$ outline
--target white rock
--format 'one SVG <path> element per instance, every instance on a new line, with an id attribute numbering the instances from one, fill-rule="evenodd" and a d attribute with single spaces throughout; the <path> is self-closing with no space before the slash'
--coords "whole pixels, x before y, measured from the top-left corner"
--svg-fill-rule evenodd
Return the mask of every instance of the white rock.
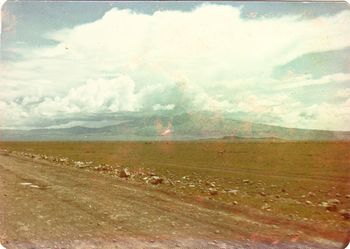
<path id="1" fill-rule="evenodd" d="M 124 168 L 119 172 L 119 176 L 122 178 L 126 178 L 131 176 L 130 172 L 129 172 L 128 168 Z"/>
<path id="2" fill-rule="evenodd" d="M 153 176 L 149 179 L 149 183 L 154 184 L 152 185 L 157 185 L 162 183 L 163 181 L 163 179 L 157 176 Z"/>

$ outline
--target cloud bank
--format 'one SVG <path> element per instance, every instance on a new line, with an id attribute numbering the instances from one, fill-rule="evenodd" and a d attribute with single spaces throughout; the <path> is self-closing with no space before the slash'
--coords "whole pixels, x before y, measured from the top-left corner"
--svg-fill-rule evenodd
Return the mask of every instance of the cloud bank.
<path id="1" fill-rule="evenodd" d="M 251 121 L 291 127 L 343 130 L 350 130 L 350 95 L 341 93 L 345 84 L 350 82 L 350 74 L 345 72 L 329 74 L 317 79 L 310 71 L 299 75 L 290 70 L 278 79 L 273 76 L 274 69 L 304 55 L 344 49 L 350 47 L 350 10 L 345 10 L 335 15 L 316 17 L 312 19 L 303 19 L 299 16 L 281 16 L 273 18 L 246 19 L 241 17 L 240 8 L 222 5 L 203 4 L 190 11 L 176 11 L 162 10 L 149 14 L 142 14 L 126 9 L 111 9 L 99 20 L 74 27 L 42 34 L 55 44 L 50 46 L 32 48 L 15 46 L 11 48 L 22 58 L 15 61 L 1 61 L 3 90 L 0 94 L 1 127 L 33 127 L 45 125 L 50 126 L 57 119 L 67 114 L 77 118 L 88 113 L 99 113 L 176 111 L 180 112 L 207 111 L 231 113 L 248 113 Z M 299 93 L 307 91 L 313 94 L 312 87 L 329 87 L 327 96 L 317 103 L 308 101 L 308 97 L 296 98 Z M 331 122 L 328 115 L 332 115 Z"/>

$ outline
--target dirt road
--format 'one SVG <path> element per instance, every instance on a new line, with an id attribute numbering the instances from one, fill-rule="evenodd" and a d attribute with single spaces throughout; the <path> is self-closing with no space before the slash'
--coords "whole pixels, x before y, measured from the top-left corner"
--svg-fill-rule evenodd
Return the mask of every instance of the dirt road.
<path id="1" fill-rule="evenodd" d="M 184 200 L 181 197 L 162 192 L 153 187 L 142 186 L 111 177 L 80 169 L 72 168 L 0 154 L 0 243 L 7 248 L 342 248 L 342 243 L 333 241 L 319 234 L 316 229 L 283 222 L 267 222 L 268 218 L 259 220 L 256 216 L 233 211 L 216 206 L 204 205 L 205 201 L 200 199 Z"/>

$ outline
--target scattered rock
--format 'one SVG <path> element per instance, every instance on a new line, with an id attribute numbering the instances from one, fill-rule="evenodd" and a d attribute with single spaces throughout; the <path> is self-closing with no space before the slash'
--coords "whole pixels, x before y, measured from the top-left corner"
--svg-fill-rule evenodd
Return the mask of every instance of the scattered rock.
<path id="1" fill-rule="evenodd" d="M 206 182 L 206 185 L 211 187 L 214 188 L 216 187 L 214 182 Z"/>
<path id="2" fill-rule="evenodd" d="M 267 193 L 263 192 L 258 193 L 262 196 L 266 196 L 266 194 Z"/>
<path id="3" fill-rule="evenodd" d="M 343 209 L 339 211 L 339 214 L 343 215 L 342 216 L 345 220 L 349 220 L 350 218 L 350 211 L 348 210 Z"/>
<path id="4" fill-rule="evenodd" d="M 74 164 L 75 166 L 80 167 L 84 166 L 84 162 L 80 161 L 75 161 Z"/>
<path id="5" fill-rule="evenodd" d="M 318 205 L 322 207 L 327 207 L 328 205 L 328 203 L 326 202 L 322 202 Z"/>
<path id="6" fill-rule="evenodd" d="M 326 203 L 326 206 L 325 206 L 327 210 L 331 212 L 335 212 L 337 209 L 337 205 L 333 203 Z"/>
<path id="7" fill-rule="evenodd" d="M 60 158 L 59 161 L 61 163 L 68 163 L 68 158 Z"/>
<path id="8" fill-rule="evenodd" d="M 99 164 L 98 166 L 94 167 L 94 170 L 99 171 L 113 171 L 113 167 L 107 164 Z M 85 167 L 89 167 L 92 163 L 93 162 L 85 162 Z"/>
<path id="9" fill-rule="evenodd" d="M 271 211 L 269 210 L 271 210 L 271 206 L 269 204 L 265 203 L 261 208 L 263 210 Z"/>
<path id="10" fill-rule="evenodd" d="M 123 168 L 119 173 L 119 177 L 123 178 L 127 178 L 131 176 L 130 172 L 129 172 L 128 168 Z"/>
<path id="11" fill-rule="evenodd" d="M 337 199 L 330 199 L 326 201 L 328 202 L 327 203 L 331 204 L 335 204 L 336 205 L 340 204 L 340 201 Z"/>
<path id="12" fill-rule="evenodd" d="M 209 188 L 209 193 L 212 195 L 217 195 L 218 194 L 218 190 L 215 188 Z"/>
<path id="13" fill-rule="evenodd" d="M 235 205 L 238 205 L 238 202 L 237 201 L 233 201 L 234 206 Z"/>
<path id="14" fill-rule="evenodd" d="M 162 183 L 163 181 L 163 179 L 158 176 L 153 176 L 149 179 L 149 183 L 154 184 L 152 185 L 157 185 Z"/>
<path id="15" fill-rule="evenodd" d="M 245 184 L 247 184 L 251 182 L 247 179 L 245 179 L 241 181 Z"/>
<path id="16" fill-rule="evenodd" d="M 309 205 L 312 205 L 313 203 L 311 201 L 307 200 L 304 202 Z"/>
<path id="17" fill-rule="evenodd" d="M 346 195 L 346 198 L 350 198 L 350 195 Z"/>
<path id="18" fill-rule="evenodd" d="M 239 191 L 235 189 L 232 189 L 227 191 L 228 194 L 237 195 Z"/>

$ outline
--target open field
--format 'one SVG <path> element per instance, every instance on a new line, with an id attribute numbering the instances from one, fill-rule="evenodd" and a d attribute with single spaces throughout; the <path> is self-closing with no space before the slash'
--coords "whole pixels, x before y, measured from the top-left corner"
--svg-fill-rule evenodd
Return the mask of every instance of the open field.
<path id="1" fill-rule="evenodd" d="M 125 181 L 179 197 L 185 201 L 195 200 L 203 204 L 207 202 L 219 209 L 230 210 L 238 214 L 255 218 L 264 222 L 280 226 L 294 224 L 298 227 L 295 232 L 306 230 L 318 231 L 321 236 L 332 237 L 339 241 L 346 239 L 350 224 L 338 211 L 350 209 L 350 142 L 261 142 L 255 143 L 210 141 L 188 142 L 167 142 L 0 142 L 0 149 L 5 150 L 11 155 L 12 151 L 28 153 L 33 156 L 32 160 L 37 160 L 39 155 L 46 155 L 47 159 L 67 167 L 74 167 L 84 172 L 89 171 L 113 176 L 122 169 L 126 167 L 130 169 L 131 177 L 127 178 L 119 178 L 115 181 Z M 147 183 L 151 175 L 156 175 L 165 180 L 160 184 L 155 185 Z M 336 210 L 329 210 L 321 203 L 336 198 Z M 93 161 L 88 166 L 79 168 L 73 163 L 78 161 L 84 162 Z M 67 158 L 62 164 L 58 159 Z M 20 153 L 15 155 L 26 155 Z"/>

